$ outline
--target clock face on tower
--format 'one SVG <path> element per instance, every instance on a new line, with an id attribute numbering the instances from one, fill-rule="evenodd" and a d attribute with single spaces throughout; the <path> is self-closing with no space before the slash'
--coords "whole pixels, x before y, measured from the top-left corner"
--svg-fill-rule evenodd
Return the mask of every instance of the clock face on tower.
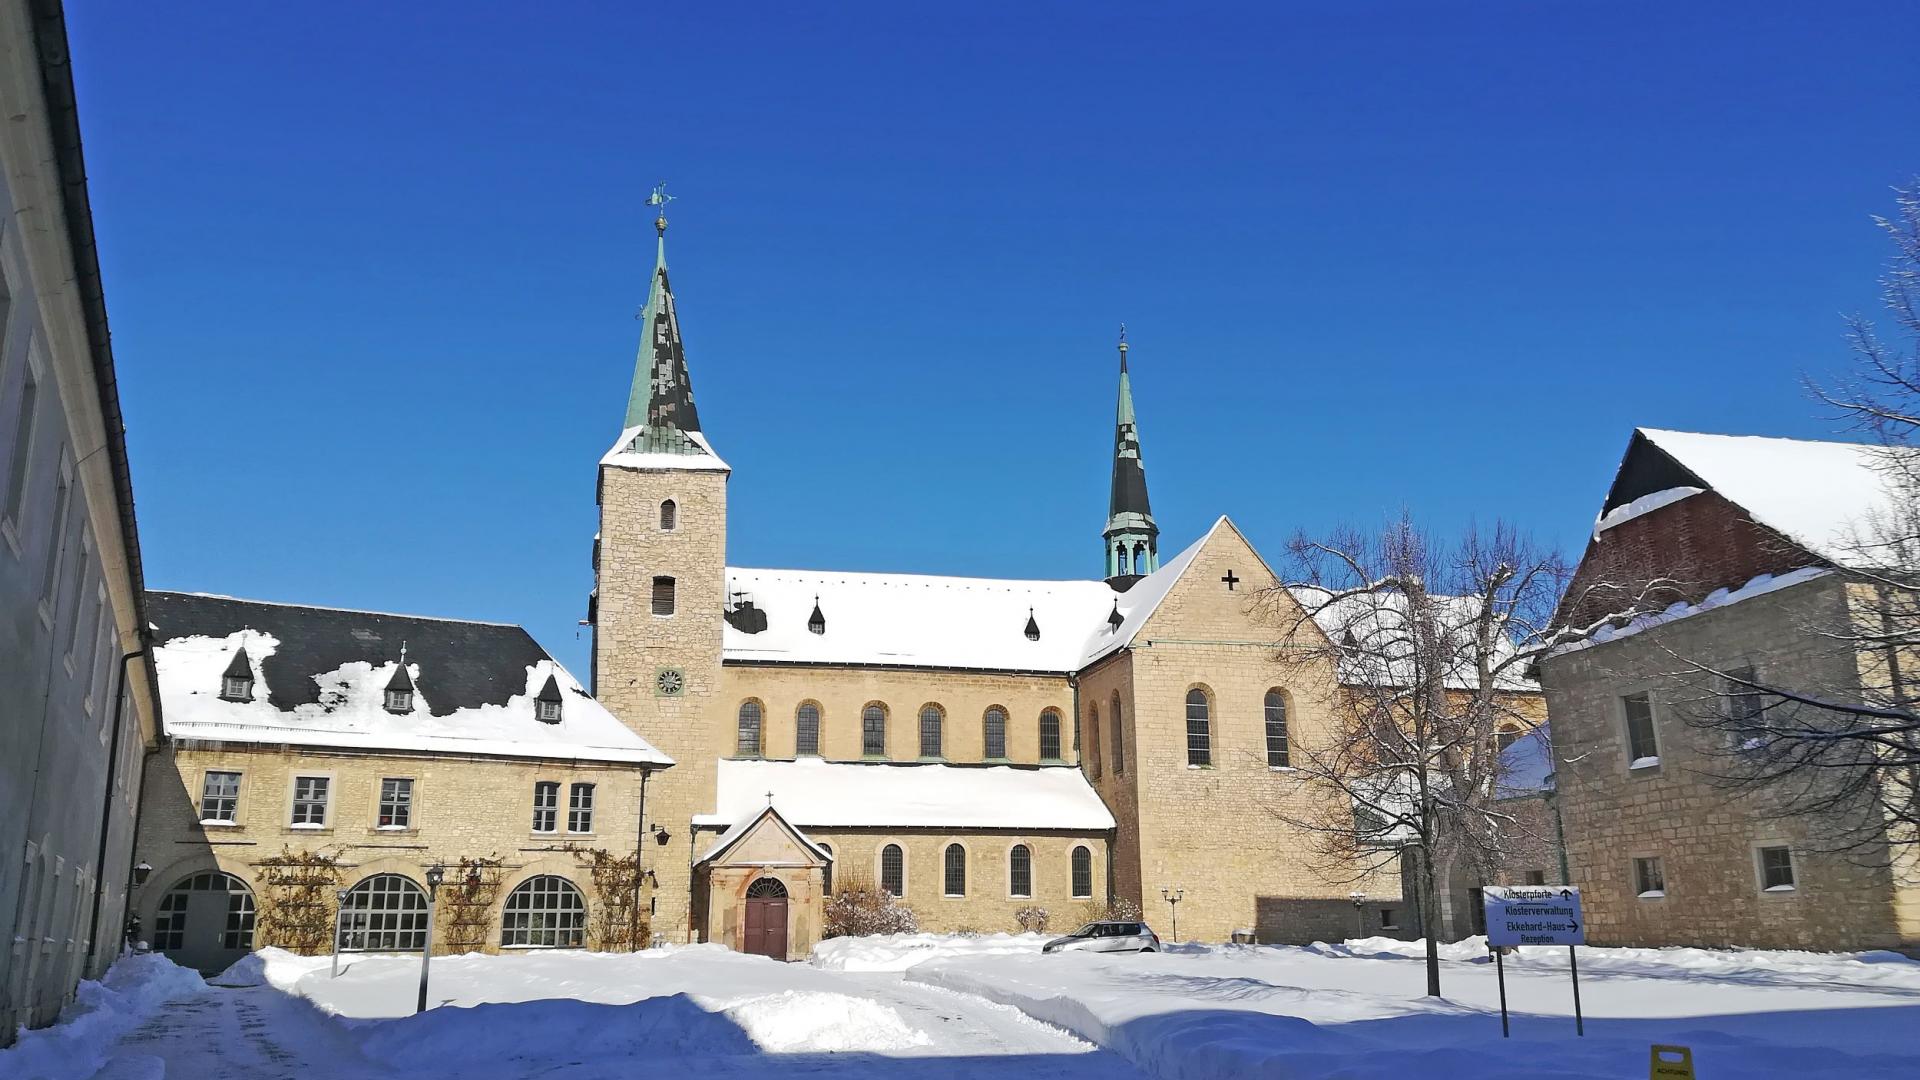
<path id="1" fill-rule="evenodd" d="M 684 688 L 684 674 L 682 670 L 677 668 L 660 668 L 656 673 L 656 692 L 658 696 L 679 696 Z"/>

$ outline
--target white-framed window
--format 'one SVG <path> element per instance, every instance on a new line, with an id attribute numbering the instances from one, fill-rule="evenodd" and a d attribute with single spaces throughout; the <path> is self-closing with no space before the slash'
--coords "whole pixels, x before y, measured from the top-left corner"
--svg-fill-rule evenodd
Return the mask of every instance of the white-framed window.
<path id="1" fill-rule="evenodd" d="M 1647 768 L 1660 764 L 1659 747 L 1649 695 L 1644 691 L 1620 697 L 1627 744 L 1629 770 Z"/>
<path id="2" fill-rule="evenodd" d="M 202 824 L 231 824 L 237 822 L 237 812 L 242 774 L 236 771 L 222 771 L 208 770 L 203 777 L 203 787 L 200 805 L 200 819 Z"/>
<path id="3" fill-rule="evenodd" d="M 1660 857 L 1645 856 L 1633 858 L 1634 885 L 1636 894 L 1640 899 L 1658 899 L 1666 895 L 1663 861 Z"/>
<path id="4" fill-rule="evenodd" d="M 293 789 L 290 822 L 293 828 L 324 828 L 327 824 L 331 777 L 322 775 L 302 775 L 293 777 Z"/>
<path id="5" fill-rule="evenodd" d="M 93 624 L 91 638 L 92 655 L 86 666 L 88 686 L 84 701 L 85 711 L 91 715 L 95 710 L 97 701 L 102 696 L 101 675 L 104 659 L 108 650 L 107 631 L 110 620 L 110 609 L 108 589 L 104 580 L 97 584 L 93 610 Z M 100 729 L 104 738 L 105 726 Z"/>
<path id="6" fill-rule="evenodd" d="M 387 711 L 395 713 L 407 713 L 412 711 L 414 694 L 411 689 L 403 688 L 390 688 L 385 691 L 385 707 Z"/>
<path id="7" fill-rule="evenodd" d="M 4 502 L 0 504 L 0 524 L 5 524 L 15 537 L 23 535 L 22 518 L 26 502 L 27 489 L 31 480 L 31 459 L 38 419 L 40 373 L 36 355 L 30 350 L 15 411 L 14 437 L 9 458 Z"/>
<path id="8" fill-rule="evenodd" d="M 593 820 L 595 784 L 577 781 L 570 786 L 567 832 L 585 834 L 593 832 Z"/>
<path id="9" fill-rule="evenodd" d="M 552 781 L 535 782 L 533 796 L 532 831 L 538 833 L 549 833 L 557 831 L 559 783 Z"/>
<path id="10" fill-rule="evenodd" d="M 960 843 L 950 843 L 945 849 L 943 856 L 943 894 L 948 897 L 962 897 L 966 895 L 967 863 L 967 854 L 965 849 Z"/>
<path id="11" fill-rule="evenodd" d="M 241 676 L 230 676 L 223 677 L 223 686 L 222 697 L 234 700 L 245 700 L 251 698 L 251 691 L 252 679 Z"/>
<path id="12" fill-rule="evenodd" d="M 556 723 L 561 720 L 562 705 L 561 701 L 541 700 L 537 702 L 537 719 L 543 722 Z"/>
<path id="13" fill-rule="evenodd" d="M 70 525 L 69 521 L 74 468 L 66 446 L 61 446 L 57 475 L 52 537 L 45 564 L 39 611 L 43 624 L 51 626 L 59 598 L 58 585 L 62 576 Z"/>
<path id="14" fill-rule="evenodd" d="M 87 595 L 85 588 L 93 558 L 93 539 L 90 528 L 83 528 L 80 552 L 74 568 L 73 593 L 76 598 L 66 626 L 65 634 L 66 638 L 63 653 L 65 669 L 70 676 L 76 671 L 76 655 L 79 649 L 83 619 L 81 597 Z M 55 616 L 57 621 L 59 613 L 56 608 Z"/>
<path id="15" fill-rule="evenodd" d="M 414 780 L 410 778 L 390 778 L 382 778 L 378 808 L 377 829 L 404 830 L 412 827 L 411 815 L 414 799 Z"/>
<path id="16" fill-rule="evenodd" d="M 1783 844 L 1756 845 L 1755 854 L 1759 885 L 1762 892 L 1774 895 L 1792 893 L 1797 890 L 1797 869 L 1791 848 Z"/>

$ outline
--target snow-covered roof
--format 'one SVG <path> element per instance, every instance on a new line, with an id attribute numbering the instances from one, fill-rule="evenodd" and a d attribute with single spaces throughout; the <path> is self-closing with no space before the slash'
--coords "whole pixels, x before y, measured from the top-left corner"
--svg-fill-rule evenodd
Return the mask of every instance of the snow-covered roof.
<path id="1" fill-rule="evenodd" d="M 1589 637 L 1557 647 L 1548 654 L 1556 656 L 1579 651 L 1635 635 L 1654 628 L 1763 595 L 1829 576 L 1833 571 L 1820 567 L 1805 567 L 1783 574 L 1761 574 L 1734 588 L 1716 589 L 1698 602 L 1677 602 L 1660 611 L 1641 615 L 1621 625 L 1603 625 Z"/>
<path id="2" fill-rule="evenodd" d="M 1847 562 L 1851 539 L 1877 515 L 1891 506 L 1886 474 L 1887 454 L 1908 452 L 1869 444 L 1682 432 L 1643 428 L 1637 432 L 1704 482 L 1706 486 L 1742 508 L 1757 521 L 1789 537 L 1815 554 L 1840 562 Z"/>
<path id="3" fill-rule="evenodd" d="M 792 761 L 719 760 L 716 812 L 695 819 L 700 826 L 732 826 L 765 808 L 771 791 L 773 804 L 790 823 L 803 828 L 866 827 L 992 828 L 1097 831 L 1113 828 L 1115 820 L 1078 768 L 1070 766 L 980 766 L 925 763 L 834 762 L 810 758 Z"/>
<path id="4" fill-rule="evenodd" d="M 1224 514 L 1198 539 L 1117 597 L 1117 608 L 1122 620 L 1117 629 L 1106 622 L 1114 610 L 1111 602 L 1101 613 L 1101 620 L 1084 643 L 1083 657 L 1076 667 L 1084 667 L 1114 652 L 1129 646 L 1204 546 L 1227 521 Z"/>
<path id="5" fill-rule="evenodd" d="M 601 464 L 631 469 L 730 472 L 730 466 L 716 455 L 702 432 L 672 432 L 674 438 L 683 438 L 698 449 L 698 453 L 680 453 L 643 450 L 641 436 L 646 429 L 643 425 L 626 428 L 601 460 Z"/>
<path id="6" fill-rule="evenodd" d="M 726 585 L 731 603 L 750 602 L 766 619 L 766 629 L 750 634 L 729 621 L 724 630 L 724 659 L 737 661 L 896 666 L 1066 673 L 1080 668 L 1089 632 L 1103 626 L 1117 595 L 1102 581 L 1042 581 L 729 567 Z M 817 601 L 824 625 L 820 634 L 808 628 Z M 1030 612 L 1040 634 L 1035 641 L 1025 635 Z"/>
<path id="7" fill-rule="evenodd" d="M 1550 727 L 1543 723 L 1521 735 L 1500 751 L 1495 793 L 1501 798 L 1518 798 L 1550 792 L 1554 788 Z"/>
<path id="8" fill-rule="evenodd" d="M 171 738 L 338 748 L 668 765 L 673 761 L 620 722 L 518 626 L 255 601 L 203 594 L 149 592 L 165 730 Z M 396 714 L 385 709 L 385 691 L 399 670 L 402 647 L 413 691 L 412 710 Z M 223 699 L 223 677 L 243 648 L 252 681 L 246 700 Z M 561 718 L 555 723 L 537 719 L 535 702 L 550 678 L 561 690 Z"/>
<path id="9" fill-rule="evenodd" d="M 724 831 L 696 860 L 696 865 L 713 860 L 746 835 L 764 818 L 773 817 L 809 853 L 824 862 L 832 862 L 832 856 L 769 804 L 742 816 Z"/>
<path id="10" fill-rule="evenodd" d="M 1342 654 L 1340 665 L 1343 681 L 1367 685 L 1407 685 L 1414 677 L 1414 643 L 1406 610 L 1407 594 L 1393 588 L 1327 602 L 1328 592 L 1313 586 L 1290 586 L 1290 591 L 1313 616 L 1320 628 L 1335 645 L 1344 645 L 1351 635 L 1353 650 Z M 1478 687 L 1477 648 L 1474 644 L 1481 602 L 1473 596 L 1433 595 L 1435 629 L 1452 643 L 1451 668 L 1446 672 L 1445 685 L 1459 690 Z M 1538 683 L 1523 675 L 1520 664 L 1514 664 L 1499 676 L 1499 688 L 1519 692 L 1538 691 Z M 1494 662 L 1512 659 L 1516 647 L 1510 638 L 1500 637 L 1492 650 Z"/>

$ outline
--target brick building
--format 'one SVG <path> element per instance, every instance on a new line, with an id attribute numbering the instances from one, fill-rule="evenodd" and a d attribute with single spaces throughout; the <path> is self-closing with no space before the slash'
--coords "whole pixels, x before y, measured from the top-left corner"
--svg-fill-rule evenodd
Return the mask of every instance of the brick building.
<path id="1" fill-rule="evenodd" d="M 1554 735 L 1555 777 L 1565 819 L 1571 878 L 1585 889 L 1590 940 L 1598 944 L 1792 947 L 1821 949 L 1912 948 L 1920 944 L 1920 899 L 1910 855 L 1877 843 L 1837 850 L 1877 825 L 1848 815 L 1782 814 L 1777 791 L 1732 788 L 1727 735 L 1711 721 L 1744 700 L 1700 670 L 1743 673 L 1773 686 L 1806 688 L 1832 700 L 1860 701 L 1865 680 L 1879 677 L 1843 638 L 1849 626 L 1873 613 L 1870 593 L 1850 570 L 1854 534 L 1887 504 L 1878 448 L 1854 444 L 1638 430 L 1630 441 L 1572 585 L 1561 621 L 1582 626 L 1602 619 L 1645 583 L 1665 580 L 1656 604 L 1664 612 L 1602 632 L 1593 642 L 1544 658 L 1539 667 Z"/>

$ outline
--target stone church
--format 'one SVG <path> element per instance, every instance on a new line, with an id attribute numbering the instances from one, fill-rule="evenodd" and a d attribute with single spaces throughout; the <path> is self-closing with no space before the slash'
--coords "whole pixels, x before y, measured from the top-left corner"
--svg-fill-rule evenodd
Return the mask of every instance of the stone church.
<path id="1" fill-rule="evenodd" d="M 1065 582 L 736 567 L 728 563 L 728 465 L 701 423 L 666 267 L 664 215 L 624 429 L 599 464 L 591 688 L 598 701 L 676 764 L 656 777 L 645 808 L 653 932 L 663 940 L 707 940 L 778 956 L 804 956 L 820 933 L 824 906 L 835 888 L 879 887 L 902 899 L 926 930 L 1010 931 L 1021 908 L 1045 908 L 1059 929 L 1118 899 L 1135 901 L 1165 937 L 1176 913 L 1181 939 L 1221 940 L 1248 931 L 1262 941 L 1303 942 L 1409 929 L 1415 917 L 1393 873 L 1360 880 L 1316 870 L 1310 838 L 1283 825 L 1272 811 L 1328 797 L 1291 769 L 1293 747 L 1324 736 L 1333 671 L 1302 687 L 1302 670 L 1275 664 L 1275 621 L 1253 603 L 1277 578 L 1233 523 L 1223 516 L 1165 561 L 1149 500 L 1124 339 L 1121 343 L 1109 517 L 1103 533 L 1103 578 Z"/>

